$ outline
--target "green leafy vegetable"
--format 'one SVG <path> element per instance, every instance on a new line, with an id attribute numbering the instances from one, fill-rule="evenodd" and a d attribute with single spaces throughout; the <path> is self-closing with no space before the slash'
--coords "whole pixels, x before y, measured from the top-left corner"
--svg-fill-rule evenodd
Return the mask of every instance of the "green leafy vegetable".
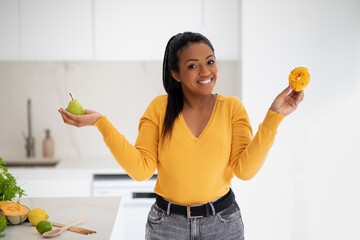
<path id="1" fill-rule="evenodd" d="M 0 216 L 0 237 L 4 237 L 6 235 L 1 234 L 7 227 L 7 221 L 5 217 L 4 216 Z"/>
<path id="2" fill-rule="evenodd" d="M 25 195 L 26 195 L 24 190 L 19 187 L 16 182 L 16 180 L 11 173 L 9 173 L 7 168 L 4 167 L 4 163 L 0 157 L 0 200 L 4 200 L 11 201 L 16 197 L 20 198 Z"/>

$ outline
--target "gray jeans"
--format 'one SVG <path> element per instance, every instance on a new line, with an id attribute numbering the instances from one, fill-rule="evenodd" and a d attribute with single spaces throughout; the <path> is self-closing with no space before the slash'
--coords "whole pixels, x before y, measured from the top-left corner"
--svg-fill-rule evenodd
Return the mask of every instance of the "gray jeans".
<path id="1" fill-rule="evenodd" d="M 186 216 L 172 213 L 169 214 L 165 211 L 159 208 L 156 203 L 153 204 L 149 212 L 146 227 L 146 240 L 244 240 L 244 228 L 240 211 L 238 204 L 235 201 L 231 206 L 224 210 L 213 215 L 206 217 L 188 219 Z"/>

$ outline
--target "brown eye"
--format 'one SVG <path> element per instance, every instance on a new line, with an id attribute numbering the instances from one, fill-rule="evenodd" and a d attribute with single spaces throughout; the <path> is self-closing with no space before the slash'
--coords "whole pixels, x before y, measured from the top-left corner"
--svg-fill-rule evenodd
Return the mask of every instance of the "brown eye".
<path id="1" fill-rule="evenodd" d="M 211 65 L 215 63 L 215 61 L 213 60 L 209 60 L 208 63 L 208 65 Z"/>
<path id="2" fill-rule="evenodd" d="M 196 65 L 192 64 L 191 63 L 188 67 L 188 69 L 192 69 L 196 68 Z"/>

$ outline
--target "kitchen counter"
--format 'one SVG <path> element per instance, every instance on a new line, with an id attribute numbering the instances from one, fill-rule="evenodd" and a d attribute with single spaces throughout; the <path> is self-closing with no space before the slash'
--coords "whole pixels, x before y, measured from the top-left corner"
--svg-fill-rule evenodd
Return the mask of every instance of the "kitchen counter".
<path id="1" fill-rule="evenodd" d="M 36 208 L 42 208 L 50 215 L 48 220 L 64 224 L 67 224 L 82 217 L 87 217 L 86 221 L 76 226 L 96 231 L 97 233 L 85 235 L 68 231 L 63 232 L 60 236 L 55 237 L 54 239 L 65 240 L 79 240 L 83 239 L 90 240 L 99 240 L 120 239 L 119 214 L 119 208 L 121 201 L 121 197 L 79 197 L 75 198 L 27 198 L 21 199 L 21 204 L 25 205 L 31 209 Z M 4 233 L 6 234 L 4 239 L 11 240 L 30 240 L 45 239 L 37 231 L 35 227 L 28 222 L 26 222 L 20 225 L 8 225 L 8 227 Z"/>
<path id="2" fill-rule="evenodd" d="M 126 175 L 126 173 L 112 156 L 107 156 L 99 157 L 93 156 L 91 157 L 69 157 L 60 159 L 57 165 L 53 166 L 39 167 L 9 167 L 9 172 L 16 178 L 17 182 L 25 191 L 28 197 L 88 197 L 93 196 L 93 180 L 95 175 Z"/>
<path id="3" fill-rule="evenodd" d="M 121 214 L 117 229 L 122 234 L 115 240 L 124 239 L 143 239 L 148 212 L 155 199 L 144 197 L 139 197 L 138 193 L 152 193 L 154 188 L 156 179 L 152 179 L 144 182 L 137 182 L 123 175 L 127 175 L 112 156 L 99 157 L 93 156 L 91 157 L 82 157 L 62 158 L 58 164 L 54 167 L 9 167 L 9 172 L 13 174 L 16 179 L 19 186 L 24 189 L 27 196 L 23 196 L 22 199 L 28 198 L 32 199 L 37 198 L 49 198 L 54 199 L 58 198 L 99 197 L 104 197 L 121 196 L 121 204 L 120 208 Z M 86 239 L 109 240 L 109 238 L 88 238 Z M 75 220 L 82 216 L 74 216 Z M 101 217 L 99 221 L 101 225 L 103 221 Z M 93 229 L 92 224 L 88 229 Z M 74 219 L 69 219 L 70 222 Z"/>
<path id="4" fill-rule="evenodd" d="M 71 157 L 55 158 L 60 160 L 55 166 L 35 167 L 8 167 L 9 171 L 17 175 L 24 174 L 30 177 L 33 175 L 38 175 L 38 173 L 52 173 L 50 174 L 68 172 L 72 174 L 76 172 L 77 175 L 85 175 L 102 173 L 115 174 L 125 174 L 125 172 L 116 161 L 113 156 L 109 155 L 110 156 L 93 156 Z M 21 158 L 25 161 L 26 161 L 26 158 Z M 5 163 L 7 158 L 4 158 Z M 35 169 L 37 171 L 31 171 Z"/>

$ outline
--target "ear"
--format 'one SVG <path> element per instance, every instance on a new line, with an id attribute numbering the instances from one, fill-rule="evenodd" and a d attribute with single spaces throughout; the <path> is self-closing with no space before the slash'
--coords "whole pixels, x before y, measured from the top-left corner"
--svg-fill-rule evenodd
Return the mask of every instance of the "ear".
<path id="1" fill-rule="evenodd" d="M 171 69 L 171 74 L 174 79 L 178 82 L 180 83 L 180 79 L 177 72 L 176 72 L 172 70 Z"/>

